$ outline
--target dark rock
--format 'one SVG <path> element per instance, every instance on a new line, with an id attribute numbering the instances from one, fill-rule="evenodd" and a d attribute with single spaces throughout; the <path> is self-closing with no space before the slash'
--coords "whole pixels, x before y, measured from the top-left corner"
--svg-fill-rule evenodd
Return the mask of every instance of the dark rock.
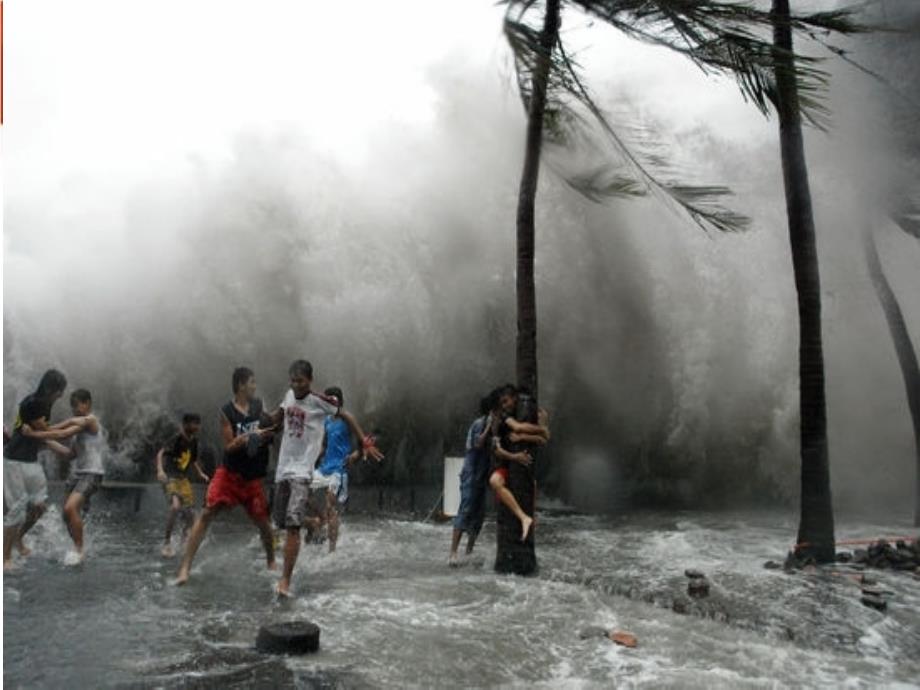
<path id="1" fill-rule="evenodd" d="M 303 654 L 319 650 L 320 628 L 311 622 L 301 621 L 291 621 L 265 625 L 260 628 L 255 645 L 259 651 L 278 654 Z"/>
<path id="2" fill-rule="evenodd" d="M 864 549 L 854 549 L 853 559 L 855 563 L 867 563 L 869 558 L 868 551 Z"/>
<path id="3" fill-rule="evenodd" d="M 864 585 L 875 585 L 879 583 L 875 578 L 862 574 L 860 582 Z"/>
<path id="4" fill-rule="evenodd" d="M 710 589 L 710 582 L 704 578 L 700 579 L 691 579 L 689 583 L 688 582 L 687 592 L 690 597 L 697 598 L 703 598 L 709 595 Z"/>
<path id="5" fill-rule="evenodd" d="M 883 612 L 887 610 L 887 602 L 882 597 L 870 594 L 862 596 L 860 600 L 863 605 L 870 607 Z"/>
<path id="6" fill-rule="evenodd" d="M 841 551 L 836 554 L 836 561 L 842 563 L 848 563 L 852 561 L 853 557 L 852 553 L 845 551 Z"/>
<path id="7" fill-rule="evenodd" d="M 698 570 L 692 569 L 686 569 L 684 572 L 685 576 L 691 579 L 701 579 L 705 578 L 705 574 Z"/>
<path id="8" fill-rule="evenodd" d="M 688 602 L 682 599 L 675 599 L 672 603 L 671 609 L 676 613 L 681 614 L 687 614 L 689 609 Z"/>
<path id="9" fill-rule="evenodd" d="M 897 549 L 903 549 L 908 548 L 906 542 L 903 540 L 897 540 L 895 545 Z"/>
<path id="10" fill-rule="evenodd" d="M 773 570 L 780 569 L 784 566 L 780 563 L 772 560 L 769 560 L 764 563 L 763 568 Z"/>

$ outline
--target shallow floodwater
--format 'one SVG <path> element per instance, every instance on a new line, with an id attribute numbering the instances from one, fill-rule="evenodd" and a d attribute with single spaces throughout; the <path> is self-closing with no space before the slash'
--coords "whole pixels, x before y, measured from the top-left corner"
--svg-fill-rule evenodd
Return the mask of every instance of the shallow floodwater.
<path id="1" fill-rule="evenodd" d="M 488 521 L 473 560 L 457 570 L 446 567 L 450 526 L 368 514 L 346 516 L 338 552 L 329 556 L 324 546 L 304 547 L 294 578 L 295 599 L 280 602 L 272 595 L 276 576 L 266 571 L 257 536 L 241 513 L 216 524 L 198 556 L 190 583 L 182 589 L 170 585 L 177 565 L 157 554 L 163 518 L 156 510 L 131 511 L 116 507 L 94 511 L 88 523 L 88 560 L 79 567 L 63 565 L 68 543 L 58 512 L 48 513 L 30 538 L 35 554 L 4 580 L 4 684 L 8 687 L 304 687 L 308 688 L 537 686 L 546 688 L 630 686 L 697 688 L 805 686 L 846 687 L 916 687 L 920 679 L 920 584 L 911 574 L 877 571 L 880 587 L 891 591 L 887 614 L 860 605 L 858 587 L 831 568 L 811 575 L 787 575 L 762 568 L 765 559 L 781 560 L 795 532 L 793 516 L 776 514 L 641 514 L 619 518 L 541 513 L 538 517 L 539 576 L 527 579 L 493 574 L 494 522 Z M 253 643 L 260 624 L 284 619 L 309 619 L 321 626 L 321 651 L 308 657 L 271 657 L 254 652 Z M 684 601 L 687 567 L 703 570 L 714 583 L 711 598 L 681 614 L 672 611 L 675 601 Z M 871 524 L 839 521 L 838 538 L 914 533 L 907 523 Z M 625 630 L 638 636 L 639 648 L 625 649 L 597 636 L 581 640 L 579 633 L 592 625 Z"/>

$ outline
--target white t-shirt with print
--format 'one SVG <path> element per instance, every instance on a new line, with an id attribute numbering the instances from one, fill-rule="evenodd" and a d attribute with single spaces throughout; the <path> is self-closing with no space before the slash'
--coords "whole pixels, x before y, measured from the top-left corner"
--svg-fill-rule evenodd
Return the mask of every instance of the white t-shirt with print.
<path id="1" fill-rule="evenodd" d="M 338 414 L 339 408 L 313 392 L 308 393 L 303 399 L 297 399 L 292 390 L 289 390 L 280 405 L 284 412 L 284 429 L 278 459 L 275 481 L 290 479 L 312 479 L 314 465 L 322 450 L 325 416 Z"/>

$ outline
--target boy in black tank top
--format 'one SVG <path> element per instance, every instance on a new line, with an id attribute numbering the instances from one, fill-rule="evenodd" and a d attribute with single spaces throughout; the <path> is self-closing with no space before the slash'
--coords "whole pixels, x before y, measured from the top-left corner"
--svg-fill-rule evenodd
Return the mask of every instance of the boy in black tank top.
<path id="1" fill-rule="evenodd" d="M 268 569 L 275 570 L 274 545 L 267 502 L 261 480 L 266 476 L 269 451 L 275 429 L 262 407 L 261 400 L 255 397 L 256 385 L 254 374 L 250 368 L 240 367 L 233 372 L 232 382 L 234 398 L 220 409 L 220 422 L 224 453 L 222 464 L 216 470 L 208 488 L 205 507 L 192 528 L 175 584 L 182 585 L 188 580 L 193 559 L 210 524 L 216 514 L 236 505 L 242 505 L 259 531 Z"/>

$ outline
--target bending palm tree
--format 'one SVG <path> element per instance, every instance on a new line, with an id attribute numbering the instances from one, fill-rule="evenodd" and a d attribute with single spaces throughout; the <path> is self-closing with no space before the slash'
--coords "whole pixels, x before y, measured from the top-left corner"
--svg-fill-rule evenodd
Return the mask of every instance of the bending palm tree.
<path id="1" fill-rule="evenodd" d="M 864 238 L 869 274 L 875 288 L 876 294 L 883 309 L 895 349 L 906 388 L 908 403 L 913 427 L 916 457 L 914 517 L 914 526 L 920 526 L 920 366 L 904 317 L 894 293 L 884 273 L 872 233 L 867 231 Z M 905 231 L 920 238 L 920 222 L 911 230 L 910 217 L 905 215 L 894 218 L 895 222 Z"/>

